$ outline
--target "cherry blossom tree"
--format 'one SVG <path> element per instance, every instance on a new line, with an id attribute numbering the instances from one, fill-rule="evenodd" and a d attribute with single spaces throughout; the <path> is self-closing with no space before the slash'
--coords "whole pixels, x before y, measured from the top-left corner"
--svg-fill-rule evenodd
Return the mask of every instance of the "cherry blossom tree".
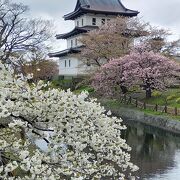
<path id="1" fill-rule="evenodd" d="M 25 75 L 26 76 L 29 74 L 33 74 L 33 76 L 32 80 L 35 82 L 39 81 L 40 80 L 49 80 L 56 76 L 58 76 L 59 73 L 58 66 L 57 62 L 51 59 L 48 59 L 47 54 L 48 49 L 44 49 L 38 50 L 40 49 L 34 49 L 33 51 L 29 52 L 23 56 L 21 60 L 19 60 L 19 67 L 21 67 L 19 71 Z"/>
<path id="2" fill-rule="evenodd" d="M 168 30 L 150 25 L 149 23 L 145 23 L 142 19 L 138 18 L 117 17 L 116 19 L 113 19 L 100 27 L 94 30 L 90 31 L 83 36 L 80 40 L 84 46 L 83 47 L 80 55 L 79 55 L 82 60 L 82 62 L 86 64 L 95 66 L 100 67 L 114 58 L 115 59 L 123 56 L 129 54 L 131 50 L 138 44 L 142 45 L 147 44 L 150 50 L 156 53 L 160 53 L 167 56 L 172 56 L 176 55 L 179 51 L 180 47 L 180 39 L 172 41 L 169 40 L 170 35 L 172 35 Z"/>
<path id="3" fill-rule="evenodd" d="M 151 51 L 147 51 L 141 46 L 138 47 L 128 55 L 121 58 L 110 61 L 108 64 L 104 65 L 100 71 L 98 72 L 93 80 L 93 85 L 96 90 L 109 95 L 113 95 L 117 90 L 117 88 L 122 86 L 129 87 L 136 86 L 138 85 L 144 89 L 146 93 L 146 98 L 151 98 L 152 90 L 156 89 L 157 90 L 162 90 L 172 83 L 174 78 L 180 77 L 179 71 L 180 69 L 180 65 L 174 61 L 167 58 L 157 53 Z"/>
<path id="4" fill-rule="evenodd" d="M 8 126 L 0 130 L 0 179 L 7 180 L 28 180 L 37 179 L 41 180 L 68 179 L 78 180 L 87 179 L 99 179 L 104 177 L 118 179 L 123 179 L 132 178 L 131 172 L 135 171 L 139 168 L 130 162 L 130 154 L 128 153 L 131 149 L 121 137 L 121 130 L 126 128 L 121 124 L 122 120 L 113 116 L 108 112 L 94 99 L 90 99 L 85 91 L 77 96 L 68 90 L 67 92 L 54 89 L 47 89 L 48 84 L 44 84 L 40 81 L 37 85 L 28 86 L 27 79 L 32 77 L 25 77 L 14 75 L 11 69 L 0 63 L 0 121 L 4 120 Z M 40 138 L 46 142 L 48 147 L 46 151 L 36 148 L 31 149 L 33 137 Z"/>
<path id="5" fill-rule="evenodd" d="M 96 29 L 89 32 L 84 36 L 80 39 L 80 40 L 84 46 L 82 50 L 80 55 L 84 63 L 90 64 L 91 65 L 100 67 L 102 65 L 106 63 L 111 59 L 113 58 L 117 58 L 129 53 L 130 48 L 133 47 L 134 39 L 138 37 L 144 36 L 146 35 L 145 31 L 147 28 L 148 24 L 144 22 L 137 18 L 118 17 L 115 19 L 113 19 L 102 26 Z"/>
<path id="6" fill-rule="evenodd" d="M 53 61 L 54 60 L 50 60 L 46 59 L 48 60 L 34 61 L 24 63 L 24 65 L 22 67 L 23 72 L 26 74 L 31 74 L 32 72 L 33 76 L 32 80 L 35 82 L 39 81 L 40 80 L 51 80 L 53 77 L 58 76 L 58 67 L 57 62 Z"/>
<path id="7" fill-rule="evenodd" d="M 156 53 L 160 53 L 168 57 L 176 56 L 178 54 L 180 47 L 180 39 L 173 40 L 169 40 L 172 34 L 169 30 L 162 28 L 154 27 L 150 25 L 149 25 L 146 36 L 142 36 L 139 38 L 140 44 L 144 45 L 145 43 L 148 47 L 148 49 Z"/>
<path id="8" fill-rule="evenodd" d="M 98 92 L 101 95 L 113 96 L 117 94 L 118 93 L 120 93 L 121 89 L 120 87 L 123 87 L 123 63 L 122 59 L 115 59 L 117 60 L 113 60 L 101 67 L 101 68 L 95 75 L 93 79 L 92 77 L 92 85 L 95 89 L 97 93 Z"/>

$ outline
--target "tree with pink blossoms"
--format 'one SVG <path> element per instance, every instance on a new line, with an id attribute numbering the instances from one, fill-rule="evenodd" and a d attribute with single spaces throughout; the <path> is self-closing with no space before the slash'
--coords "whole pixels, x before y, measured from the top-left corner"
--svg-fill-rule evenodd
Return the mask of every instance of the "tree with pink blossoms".
<path id="1" fill-rule="evenodd" d="M 117 18 L 111 20 L 100 27 L 94 30 L 90 31 L 80 39 L 81 42 L 84 46 L 80 54 L 80 58 L 81 58 L 83 63 L 85 64 L 92 65 L 96 67 L 100 67 L 111 59 L 121 57 L 129 53 L 129 50 L 133 47 L 133 43 L 135 39 L 140 38 L 140 36 L 143 40 L 147 34 L 146 30 L 148 29 L 148 23 L 145 23 L 138 18 L 117 17 Z"/>
<path id="2" fill-rule="evenodd" d="M 109 63 L 103 66 L 100 72 L 98 72 L 93 80 L 93 86 L 96 90 L 109 95 L 114 95 L 118 88 L 126 87 L 130 87 L 138 85 L 144 89 L 146 93 L 146 98 L 150 98 L 153 90 L 163 90 L 171 84 L 173 83 L 173 79 L 180 76 L 179 71 L 180 65 L 174 61 L 167 58 L 157 53 L 146 51 L 143 47 L 138 47 L 128 55 L 121 58 L 110 61 Z"/>
<path id="3" fill-rule="evenodd" d="M 122 57 L 130 53 L 130 50 L 135 47 L 137 43 L 143 44 L 147 44 L 149 47 L 149 49 L 156 53 L 160 53 L 168 57 L 176 56 L 180 49 L 180 39 L 175 40 L 173 41 L 169 41 L 171 34 L 168 30 L 161 28 L 155 27 L 145 22 L 141 18 L 135 17 L 137 18 L 118 17 L 111 20 L 100 27 L 96 29 L 90 31 L 84 35 L 80 38 L 80 42 L 84 45 L 78 57 L 82 60 L 82 64 L 91 65 L 99 68 L 106 63 L 108 63 L 111 59 L 116 58 Z"/>
<path id="4" fill-rule="evenodd" d="M 102 95 L 112 96 L 116 94 L 117 93 L 119 93 L 119 89 L 121 89 L 123 93 L 123 90 L 122 90 L 124 86 L 123 85 L 123 61 L 119 60 L 121 59 L 116 59 L 114 60 L 113 60 L 103 66 L 102 67 L 96 74 L 92 81 L 92 85 L 99 94 Z M 122 89 L 120 88 L 121 86 L 122 88 Z"/>

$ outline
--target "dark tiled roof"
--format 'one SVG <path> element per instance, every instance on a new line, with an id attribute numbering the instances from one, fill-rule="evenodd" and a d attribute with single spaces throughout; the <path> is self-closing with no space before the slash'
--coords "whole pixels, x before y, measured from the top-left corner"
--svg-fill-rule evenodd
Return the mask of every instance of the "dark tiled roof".
<path id="1" fill-rule="evenodd" d="M 78 53 L 82 50 L 80 49 L 84 46 L 78 46 L 80 47 L 75 47 L 67 49 L 66 49 L 62 51 L 51 53 L 48 54 L 49 57 L 61 57 L 65 56 L 69 54 L 76 53 Z"/>
<path id="2" fill-rule="evenodd" d="M 77 0 L 77 3 L 74 11 L 73 12 L 68 14 L 64 16 L 65 20 L 72 20 L 81 15 L 85 13 L 100 13 L 112 15 L 116 15 L 131 16 L 138 16 L 136 15 L 140 12 L 128 9 L 122 4 L 120 0 Z"/>
<path id="3" fill-rule="evenodd" d="M 63 34 L 60 34 L 56 35 L 56 38 L 59 39 L 66 39 L 72 36 L 73 36 L 83 33 L 88 33 L 86 32 L 99 28 L 96 26 L 85 26 L 83 27 L 76 27 L 71 31 L 67 33 Z"/>

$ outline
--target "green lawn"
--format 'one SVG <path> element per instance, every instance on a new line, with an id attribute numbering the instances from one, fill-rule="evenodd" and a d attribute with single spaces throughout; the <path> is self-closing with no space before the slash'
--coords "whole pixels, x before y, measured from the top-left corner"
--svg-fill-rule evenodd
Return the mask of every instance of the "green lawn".
<path id="1" fill-rule="evenodd" d="M 137 99 L 142 102 L 147 102 L 145 103 L 153 105 L 155 106 L 156 104 L 160 106 L 164 106 L 166 105 L 173 108 L 176 107 L 179 109 L 180 109 L 180 88 L 169 88 L 165 91 L 162 92 L 158 91 L 153 91 L 152 96 L 151 98 L 147 99 L 146 99 L 145 95 L 145 91 L 143 91 L 138 88 L 134 89 L 132 89 L 132 90 L 128 92 L 128 96 L 132 96 L 135 99 Z M 113 101 L 112 98 L 109 99 L 105 97 L 98 97 L 91 87 L 85 86 L 80 88 L 79 89 L 74 91 L 77 94 L 85 90 L 89 92 L 92 97 L 95 97 L 101 101 L 104 106 L 108 107 L 111 109 L 115 109 L 119 107 L 123 107 L 134 108 L 136 107 L 134 105 L 121 103 L 120 100 L 115 99 L 115 97 Z M 163 115 L 173 117 L 176 119 L 180 119 L 180 116 L 175 116 L 169 115 L 160 111 L 158 112 L 156 112 L 147 108 L 148 109 L 139 109 L 142 111 L 148 114 L 159 115 Z"/>
<path id="2" fill-rule="evenodd" d="M 141 109 L 137 108 L 134 106 L 130 104 L 124 104 L 122 103 L 118 100 L 113 99 L 109 99 L 103 98 L 104 99 L 100 99 L 101 104 L 107 109 L 109 109 L 113 111 L 113 110 L 117 110 L 121 107 L 129 108 L 134 109 L 136 109 L 145 113 L 145 114 L 154 115 L 161 116 L 170 117 L 168 118 L 173 119 L 180 120 L 180 116 L 175 116 L 167 114 L 162 112 L 158 112 L 146 109 Z"/>
<path id="3" fill-rule="evenodd" d="M 171 88 L 167 89 L 167 90 L 163 92 L 159 92 L 155 91 L 152 98 L 147 99 L 144 97 L 143 96 L 139 97 L 139 100 L 143 100 L 142 101 L 147 103 L 150 104 L 154 104 L 163 105 L 161 106 L 167 105 L 171 107 L 176 107 L 180 108 L 180 88 Z"/>
<path id="4" fill-rule="evenodd" d="M 132 96 L 133 98 L 137 99 L 142 102 L 146 102 L 148 104 L 154 105 L 158 104 L 159 106 L 163 106 L 167 105 L 169 107 L 177 107 L 179 110 L 180 106 L 180 101 L 176 101 L 179 99 L 180 99 L 180 88 L 170 88 L 163 92 L 155 91 L 154 90 L 152 98 L 146 99 L 144 91 L 136 89 L 135 91 L 132 91 L 128 93 L 128 96 Z M 177 116 L 169 115 L 165 113 L 159 111 L 159 112 L 154 111 L 149 109 L 145 109 L 137 108 L 133 105 L 131 104 L 121 103 L 120 100 L 114 99 L 110 99 L 103 97 L 102 96 L 100 102 L 102 102 L 102 106 L 103 105 L 109 109 L 117 109 L 120 107 L 125 107 L 129 108 L 138 109 L 141 111 L 142 111 L 147 114 L 158 115 L 162 115 L 167 116 L 171 118 L 180 120 L 180 116 Z"/>
<path id="5" fill-rule="evenodd" d="M 94 91 L 94 89 L 92 87 L 88 86 L 81 86 L 81 87 L 73 91 L 75 94 L 79 94 L 84 91 L 86 91 L 90 93 L 93 93 Z"/>

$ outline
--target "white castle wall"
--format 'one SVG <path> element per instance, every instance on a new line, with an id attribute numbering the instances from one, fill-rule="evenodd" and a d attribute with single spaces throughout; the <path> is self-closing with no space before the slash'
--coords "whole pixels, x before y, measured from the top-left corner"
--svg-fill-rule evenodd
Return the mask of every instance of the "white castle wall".
<path id="1" fill-rule="evenodd" d="M 78 72 L 76 67 L 78 66 L 78 62 L 77 58 L 67 56 L 65 57 L 61 57 L 59 61 L 59 75 L 68 76 L 76 76 Z M 69 66 L 69 62 L 70 60 L 70 64 Z"/>
<path id="2" fill-rule="evenodd" d="M 83 44 L 79 41 L 82 37 L 82 35 L 76 35 L 78 36 L 73 36 L 67 39 L 67 48 L 70 49 L 68 48 L 80 46 Z M 76 43 L 77 40 L 77 45 Z"/>
<path id="3" fill-rule="evenodd" d="M 59 75 L 64 76 L 74 76 L 83 75 L 87 74 L 89 69 L 90 69 L 90 67 L 86 67 L 88 66 L 82 64 L 82 63 L 78 58 L 74 57 L 73 57 L 69 55 L 70 56 L 62 57 L 60 58 L 59 63 Z"/>
<path id="4" fill-rule="evenodd" d="M 82 64 L 81 60 L 79 60 L 76 56 L 76 55 L 68 55 L 69 56 L 61 57 L 59 60 L 59 75 L 64 76 L 75 76 L 84 75 L 88 74 L 88 73 L 92 67 L 87 66 Z M 102 19 L 105 19 L 105 23 L 106 22 L 114 18 L 116 18 L 116 16 L 107 16 L 102 14 L 98 15 L 92 14 L 86 14 L 74 20 L 75 24 L 75 26 L 81 27 L 84 26 L 93 26 L 92 22 L 92 18 L 96 18 L 96 23 L 94 26 L 101 26 L 102 24 Z M 80 34 L 79 35 L 71 37 L 67 39 L 67 46 L 68 50 L 69 48 L 79 46 L 83 44 L 78 40 L 84 35 Z"/>
<path id="5" fill-rule="evenodd" d="M 81 16 L 75 20 L 75 26 L 81 27 L 86 26 L 90 26 L 94 25 L 92 23 L 92 19 L 95 18 L 96 18 L 96 25 L 94 26 L 101 26 L 102 24 L 102 19 L 106 19 L 105 20 L 106 23 L 107 21 L 117 17 L 117 16 L 108 15 L 98 14 L 99 15 L 91 14 L 87 14 L 82 16 Z M 83 25 L 82 23 L 83 21 Z"/>

